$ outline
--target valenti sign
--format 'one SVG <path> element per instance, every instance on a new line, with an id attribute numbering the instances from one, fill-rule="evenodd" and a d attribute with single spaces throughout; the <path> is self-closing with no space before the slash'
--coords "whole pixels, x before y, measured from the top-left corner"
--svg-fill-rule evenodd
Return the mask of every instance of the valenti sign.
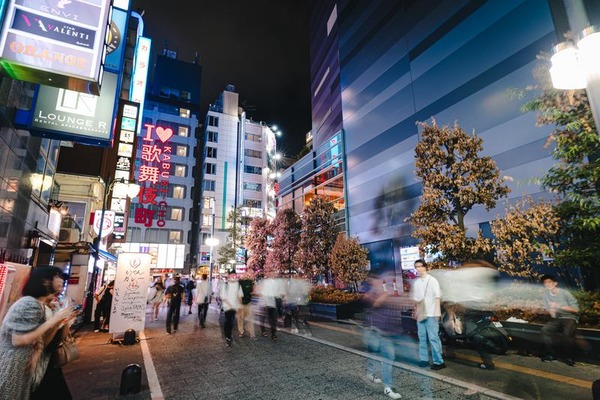
<path id="1" fill-rule="evenodd" d="M 106 50 L 106 34 L 110 9 L 110 0 L 10 0 L 7 6 L 0 38 L 0 68 L 9 76 L 15 79 L 67 88 L 74 90 L 98 94 L 102 75 L 102 58 Z"/>
<path id="2" fill-rule="evenodd" d="M 40 86 L 31 123 L 29 127 L 33 135 L 102 146 L 110 145 L 115 107 L 115 102 L 117 90 L 117 75 L 106 71 L 100 96 L 46 86 Z"/>

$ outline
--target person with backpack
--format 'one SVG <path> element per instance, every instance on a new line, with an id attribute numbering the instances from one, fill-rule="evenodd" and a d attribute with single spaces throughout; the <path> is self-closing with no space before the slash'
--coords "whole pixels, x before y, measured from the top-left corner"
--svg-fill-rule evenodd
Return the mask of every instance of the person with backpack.
<path id="1" fill-rule="evenodd" d="M 190 278 L 186 284 L 185 288 L 186 298 L 186 303 L 188 307 L 188 315 L 192 314 L 193 296 L 193 291 L 196 286 L 196 283 L 194 279 Z"/>

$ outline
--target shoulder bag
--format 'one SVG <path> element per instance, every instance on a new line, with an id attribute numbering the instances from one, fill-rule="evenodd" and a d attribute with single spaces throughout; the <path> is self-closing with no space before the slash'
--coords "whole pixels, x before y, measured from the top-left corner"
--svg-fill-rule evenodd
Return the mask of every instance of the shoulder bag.
<path id="1" fill-rule="evenodd" d="M 60 368 L 75 360 L 79 359 L 80 357 L 79 351 L 75 343 L 73 336 L 69 332 L 62 340 L 59 344 L 55 352 L 54 365 L 56 368 Z"/>
<path id="2" fill-rule="evenodd" d="M 425 320 L 427 317 L 425 307 L 425 301 L 424 299 L 416 303 L 415 308 L 413 312 L 413 317 L 416 321 L 420 322 Z M 424 297 L 425 297 L 428 287 L 429 281 L 428 279 L 424 292 Z"/>

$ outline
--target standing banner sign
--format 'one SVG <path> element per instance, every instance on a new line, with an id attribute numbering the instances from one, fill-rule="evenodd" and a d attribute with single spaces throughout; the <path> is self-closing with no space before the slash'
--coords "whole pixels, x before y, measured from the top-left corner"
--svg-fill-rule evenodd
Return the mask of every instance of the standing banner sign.
<path id="1" fill-rule="evenodd" d="M 148 288 L 151 281 L 150 272 L 151 255 L 144 253 L 122 253 L 118 256 L 113 299 L 111 308 L 110 327 L 110 333 L 117 333 L 122 334 L 128 329 L 133 329 L 138 333 L 144 329 L 145 324 L 146 304 Z"/>

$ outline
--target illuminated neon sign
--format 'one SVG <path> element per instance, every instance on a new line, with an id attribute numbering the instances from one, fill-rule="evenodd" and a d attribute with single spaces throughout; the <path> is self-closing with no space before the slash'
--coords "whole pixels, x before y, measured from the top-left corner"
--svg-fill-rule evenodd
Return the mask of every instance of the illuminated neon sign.
<path id="1" fill-rule="evenodd" d="M 142 138 L 141 155 L 141 164 L 138 173 L 138 181 L 141 186 L 139 197 L 140 207 L 135 210 L 134 219 L 135 223 L 142 224 L 146 227 L 152 227 L 154 218 L 156 213 L 157 220 L 156 225 L 162 228 L 166 223 L 168 205 L 166 200 L 168 192 L 169 180 L 171 173 L 171 160 L 172 148 L 170 141 L 173 135 L 173 130 L 170 128 L 156 127 L 155 125 L 145 124 L 146 133 Z"/>

